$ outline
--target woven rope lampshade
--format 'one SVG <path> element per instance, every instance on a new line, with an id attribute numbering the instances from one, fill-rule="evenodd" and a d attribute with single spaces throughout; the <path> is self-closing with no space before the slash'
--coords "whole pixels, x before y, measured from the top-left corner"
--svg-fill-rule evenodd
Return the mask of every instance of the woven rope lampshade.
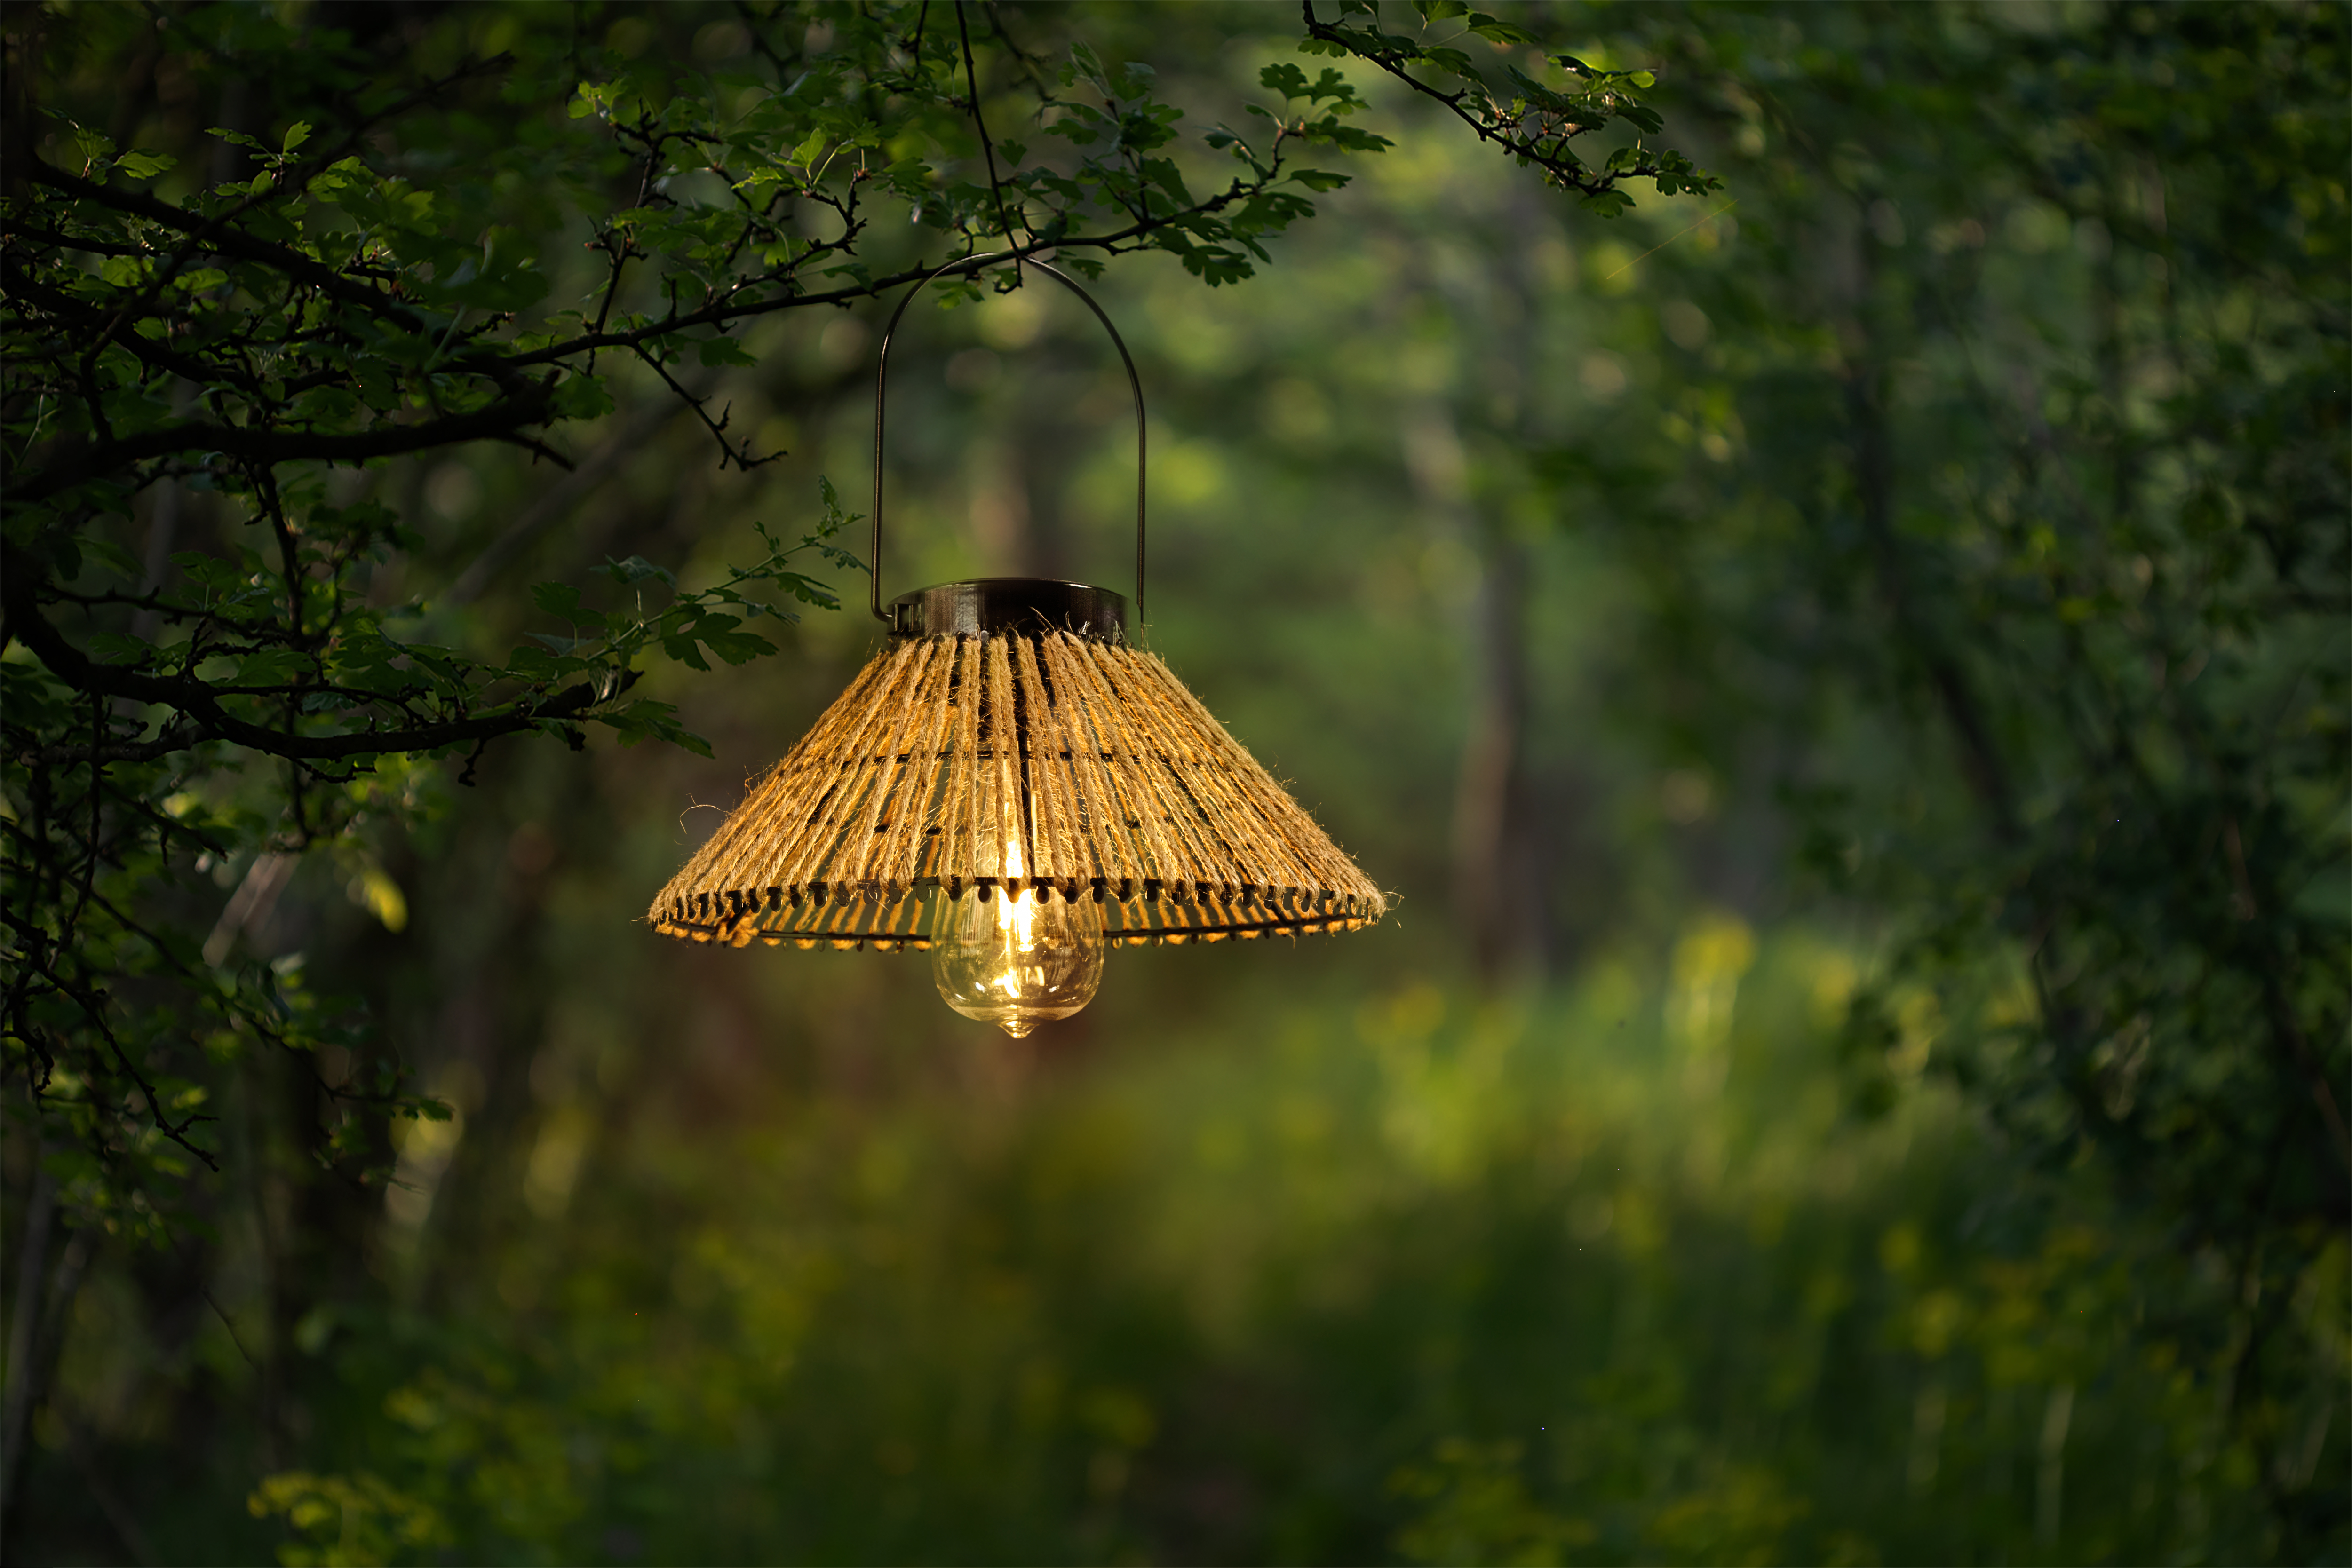
<path id="1" fill-rule="evenodd" d="M 1156 656 L 1128 644 L 1123 597 L 1086 584 L 995 578 L 915 591 L 882 607 L 877 576 L 871 606 L 893 638 L 656 897 L 647 917 L 662 934 L 704 942 L 933 950 L 935 978 L 952 1007 L 1024 1035 L 1038 1019 L 1068 1015 L 1091 997 L 1105 946 L 1358 929 L 1385 914 L 1385 897 Z M 1137 604 L 1143 595 L 1143 428 L 1140 382 L 1116 329 L 1089 295 L 1055 267 L 1024 260 L 1076 292 L 1112 334 L 1136 392 L 1139 450 Z M 885 330 L 877 391 L 874 559 L 880 562 L 883 410 L 889 342 L 916 286 Z M 930 277 L 1007 259 L 983 256 L 951 264 Z"/>

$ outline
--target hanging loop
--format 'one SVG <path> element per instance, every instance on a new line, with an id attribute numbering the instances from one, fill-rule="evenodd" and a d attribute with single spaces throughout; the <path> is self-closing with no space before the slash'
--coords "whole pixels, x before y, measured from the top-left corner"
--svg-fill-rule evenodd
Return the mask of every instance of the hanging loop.
<path id="1" fill-rule="evenodd" d="M 880 582 L 883 528 L 883 474 L 887 361 L 898 322 L 918 294 L 939 277 L 951 272 L 972 270 L 1009 260 L 1018 267 L 1033 267 L 1051 277 L 1077 295 L 1107 329 L 1125 366 L 1133 395 L 1136 419 L 1138 468 L 1136 499 L 1136 576 L 1134 602 L 1137 623 L 1141 624 L 1144 604 L 1146 550 L 1145 492 L 1147 462 L 1146 416 L 1139 376 L 1129 351 L 1109 317 L 1089 293 L 1060 269 L 1014 250 L 962 257 L 938 267 L 909 288 L 892 313 L 883 335 L 876 382 L 873 485 L 871 512 L 872 537 L 869 608 L 877 619 L 892 624 L 892 617 L 883 609 Z"/>

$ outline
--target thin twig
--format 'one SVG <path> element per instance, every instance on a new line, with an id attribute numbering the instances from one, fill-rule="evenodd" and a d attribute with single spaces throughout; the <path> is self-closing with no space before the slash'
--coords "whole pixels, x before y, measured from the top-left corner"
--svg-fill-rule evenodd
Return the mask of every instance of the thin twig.
<path id="1" fill-rule="evenodd" d="M 992 142 L 985 127 L 965 12 L 965 0 L 955 0 L 955 12 L 969 93 L 968 101 L 973 123 L 982 148 L 991 189 L 1000 218 L 1000 228 L 1007 246 L 1018 246 L 1006 209 L 1003 193 L 993 155 Z M 1016 256 L 1015 273 L 1018 277 L 1018 261 Z"/>

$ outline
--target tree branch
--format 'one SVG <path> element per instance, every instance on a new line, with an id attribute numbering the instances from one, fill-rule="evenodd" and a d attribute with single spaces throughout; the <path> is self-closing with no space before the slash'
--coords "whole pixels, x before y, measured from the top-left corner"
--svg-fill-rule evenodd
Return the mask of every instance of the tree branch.
<path id="1" fill-rule="evenodd" d="M 576 717 L 635 684 L 636 671 L 623 671 L 616 689 L 600 694 L 594 685 L 581 684 L 541 701 L 528 701 L 499 710 L 437 723 L 331 736 L 290 734 L 236 717 L 223 707 L 219 690 L 192 677 L 156 675 L 102 664 L 87 657 L 40 615 L 35 595 L 45 574 L 27 554 L 12 545 L 0 545 L 0 600 L 5 600 L 7 634 L 23 642 L 61 680 L 79 692 L 164 705 L 176 710 L 211 738 L 227 740 L 265 754 L 298 760 L 331 760 L 423 751 L 517 734 L 549 719 Z"/>
<path id="2" fill-rule="evenodd" d="M 425 330 L 423 319 L 383 290 L 371 287 L 294 248 L 261 239 L 224 222 L 225 214 L 206 220 L 142 192 L 122 189 L 85 179 L 52 166 L 32 153 L 25 153 L 18 162 L 26 178 L 38 184 L 184 232 L 200 242 L 202 251 L 268 267 L 322 293 L 392 320 L 412 333 Z"/>
<path id="3" fill-rule="evenodd" d="M 358 463 L 476 440 L 506 439 L 529 425 L 551 423 L 551 388 L 524 383 L 520 394 L 500 400 L 471 413 L 406 425 L 385 425 L 364 431 L 330 434 L 191 421 L 90 444 L 8 485 L 9 499 L 16 503 L 37 502 L 100 476 L 148 459 L 182 452 L 217 452 L 226 456 L 264 464 L 305 460 Z"/>

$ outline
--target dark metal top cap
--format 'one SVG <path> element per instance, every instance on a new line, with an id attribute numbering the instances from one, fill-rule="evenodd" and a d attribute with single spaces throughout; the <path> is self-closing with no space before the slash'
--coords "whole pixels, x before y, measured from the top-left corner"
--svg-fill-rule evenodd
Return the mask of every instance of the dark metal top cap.
<path id="1" fill-rule="evenodd" d="M 1080 583 L 1026 578 L 992 578 L 934 585 L 898 596 L 887 607 L 887 617 L 893 637 L 1023 633 L 1034 636 L 1052 629 L 1076 636 L 1114 643 L 1125 642 L 1128 600 L 1116 591 Z"/>

